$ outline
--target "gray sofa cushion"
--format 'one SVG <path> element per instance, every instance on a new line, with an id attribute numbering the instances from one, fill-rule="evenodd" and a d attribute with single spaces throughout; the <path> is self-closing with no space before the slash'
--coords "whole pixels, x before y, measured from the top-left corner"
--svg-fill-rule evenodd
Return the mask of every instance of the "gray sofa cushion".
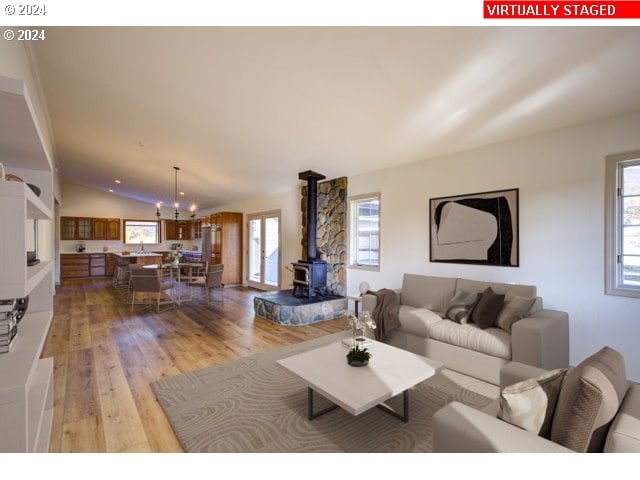
<path id="1" fill-rule="evenodd" d="M 433 311 L 442 312 L 453 296 L 456 286 L 457 278 L 438 277 L 410 274 L 404 274 L 403 280 L 401 302 L 404 305 L 409 305 L 415 307 L 423 307 Z"/>
<path id="2" fill-rule="evenodd" d="M 428 325 L 442 320 L 442 318 L 436 313 L 424 308 L 418 308 L 406 305 L 400 305 L 399 318 L 402 329 L 406 332 L 421 337 L 428 338 Z"/>
<path id="3" fill-rule="evenodd" d="M 519 296 L 526 297 L 535 298 L 537 295 L 536 287 L 534 286 L 503 283 L 485 282 L 459 278 L 457 282 L 455 291 L 464 290 L 471 292 L 479 293 L 483 292 L 486 288 L 491 287 L 494 292 L 498 294 L 505 294 L 510 291 Z"/>
<path id="4" fill-rule="evenodd" d="M 512 324 L 526 316 L 534 304 L 536 299 L 532 297 L 522 297 L 515 294 L 511 291 L 508 291 L 505 296 L 503 305 L 496 319 L 495 324 L 498 327 L 510 333 L 511 333 Z"/>
<path id="5" fill-rule="evenodd" d="M 468 323 L 462 325 L 450 320 L 440 320 L 442 321 L 427 324 L 429 338 L 453 345 L 507 360 L 511 359 L 511 335 L 504 331 L 496 327 L 492 327 L 485 329 L 480 329 L 477 325 Z"/>

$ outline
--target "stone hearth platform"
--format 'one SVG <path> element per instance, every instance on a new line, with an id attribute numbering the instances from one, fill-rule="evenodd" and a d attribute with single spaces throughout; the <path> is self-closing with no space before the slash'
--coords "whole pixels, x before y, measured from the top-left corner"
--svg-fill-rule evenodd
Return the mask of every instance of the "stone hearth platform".
<path id="1" fill-rule="evenodd" d="M 293 295 L 293 290 L 282 290 L 273 292 L 262 293 L 254 297 L 254 308 L 255 314 L 275 323 L 286 325 L 305 325 L 341 317 L 347 307 L 347 298 L 334 295 L 319 295 L 310 299 Z"/>

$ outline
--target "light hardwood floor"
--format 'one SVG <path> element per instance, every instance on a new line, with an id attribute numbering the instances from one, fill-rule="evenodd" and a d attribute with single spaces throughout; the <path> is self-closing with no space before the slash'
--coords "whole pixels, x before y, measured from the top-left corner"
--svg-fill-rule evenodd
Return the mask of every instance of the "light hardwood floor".
<path id="1" fill-rule="evenodd" d="M 280 326 L 253 316 L 253 296 L 258 292 L 244 288 L 225 288 L 223 302 L 215 302 L 212 306 L 185 305 L 157 314 L 153 308 L 131 312 L 123 291 L 112 289 L 108 278 L 100 279 L 65 280 L 58 289 L 54 301 L 54 317 L 42 357 L 54 357 L 54 408 L 50 452 L 178 452 L 182 449 L 155 398 L 149 384 L 157 379 L 226 362 L 233 359 L 307 340 L 346 329 L 344 318 L 301 327 Z"/>

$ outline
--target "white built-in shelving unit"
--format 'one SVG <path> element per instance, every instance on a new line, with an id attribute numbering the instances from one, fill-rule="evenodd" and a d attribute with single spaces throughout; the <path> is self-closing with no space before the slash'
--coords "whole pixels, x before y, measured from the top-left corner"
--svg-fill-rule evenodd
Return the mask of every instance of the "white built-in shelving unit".
<path id="1" fill-rule="evenodd" d="M 47 452 L 53 409 L 53 359 L 40 358 L 53 316 L 54 272 L 53 236 L 54 228 L 52 163 L 45 150 L 36 115 L 24 82 L 0 76 L 0 161 L 8 172 L 20 176 L 26 183 L 11 181 L 0 182 L 0 299 L 29 297 L 29 306 L 26 314 L 19 324 L 17 337 L 10 351 L 0 355 L 0 452 Z M 26 265 L 26 251 L 37 244 L 40 263 L 31 267 Z M 41 189 L 40 198 L 25 184 L 32 183 Z"/>

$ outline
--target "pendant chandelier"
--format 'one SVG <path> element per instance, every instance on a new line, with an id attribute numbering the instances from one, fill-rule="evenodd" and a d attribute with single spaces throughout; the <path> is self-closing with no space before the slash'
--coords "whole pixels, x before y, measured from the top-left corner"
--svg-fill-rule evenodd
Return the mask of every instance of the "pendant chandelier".
<path id="1" fill-rule="evenodd" d="M 178 172 L 180 168 L 174 165 L 174 199 L 173 197 L 174 203 L 173 205 L 175 210 L 174 214 L 176 223 L 179 217 L 180 211 L 179 213 L 180 204 L 178 194 L 179 196 L 178 185 Z M 192 219 L 196 217 L 196 205 L 192 204 L 189 209 L 190 215 Z M 161 215 L 160 208 L 163 202 L 157 202 L 156 205 L 156 215 L 159 220 Z"/>

